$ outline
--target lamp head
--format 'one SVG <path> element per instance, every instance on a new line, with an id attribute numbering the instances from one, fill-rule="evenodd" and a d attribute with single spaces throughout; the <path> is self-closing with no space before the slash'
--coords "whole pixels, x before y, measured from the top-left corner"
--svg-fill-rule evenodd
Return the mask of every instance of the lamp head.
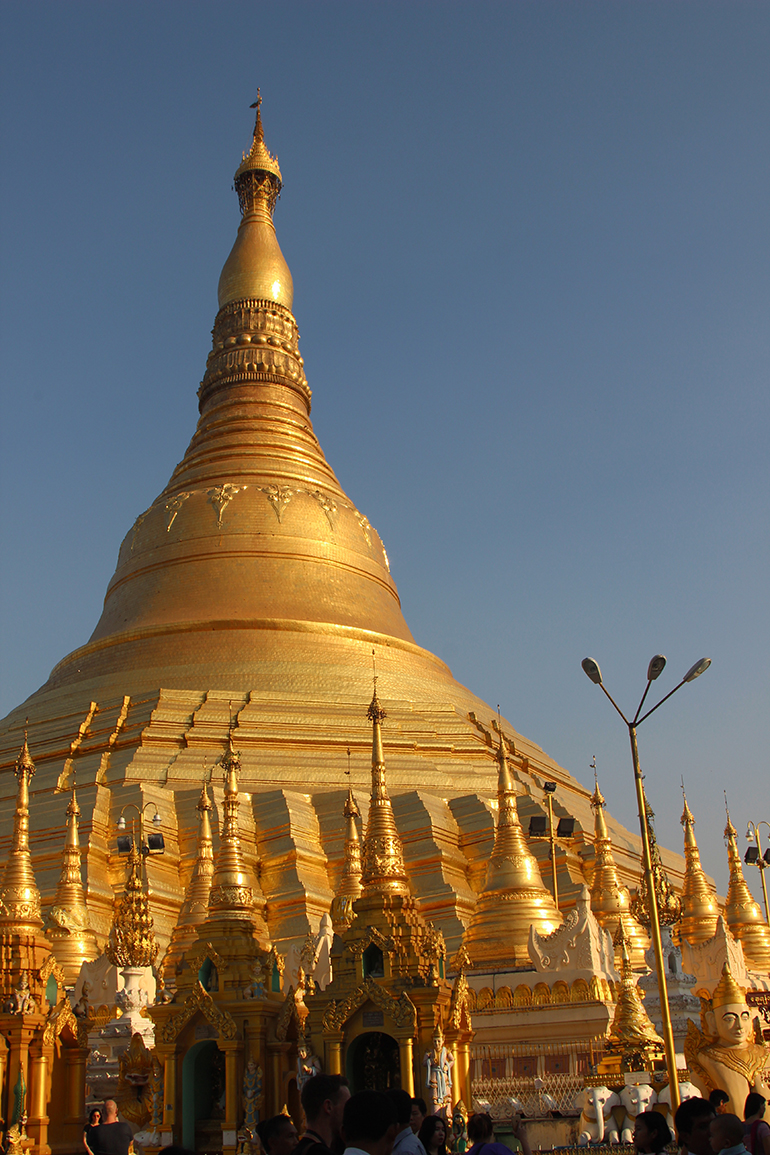
<path id="1" fill-rule="evenodd" d="M 666 665 L 666 659 L 664 655 L 660 654 L 656 654 L 651 660 L 648 666 L 647 677 L 648 682 L 652 682 L 659 677 Z"/>
<path id="2" fill-rule="evenodd" d="M 589 678 L 594 684 L 602 685 L 602 675 L 598 664 L 593 658 L 585 657 L 581 664 L 584 671 Z"/>
<path id="3" fill-rule="evenodd" d="M 152 818 L 152 822 L 154 826 L 158 827 L 162 824 L 162 820 L 159 812 L 157 810 Z"/>
<path id="4" fill-rule="evenodd" d="M 118 836 L 117 841 L 117 846 L 119 854 L 127 854 L 131 851 L 133 843 L 131 836 Z"/>
<path id="5" fill-rule="evenodd" d="M 711 665 L 711 658 L 702 658 L 691 667 L 683 678 L 683 682 L 691 682 L 701 675 Z"/>
<path id="6" fill-rule="evenodd" d="M 543 783 L 543 789 L 546 794 L 555 794 L 557 787 L 557 783 L 550 781 Z"/>
<path id="7" fill-rule="evenodd" d="M 122 831 L 126 829 L 126 822 L 125 818 L 123 814 L 121 814 L 118 821 L 117 826 L 118 830 Z"/>

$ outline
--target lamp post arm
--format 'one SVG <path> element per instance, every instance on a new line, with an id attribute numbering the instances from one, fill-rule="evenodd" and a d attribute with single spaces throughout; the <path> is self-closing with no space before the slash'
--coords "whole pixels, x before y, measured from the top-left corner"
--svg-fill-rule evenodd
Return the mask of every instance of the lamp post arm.
<path id="1" fill-rule="evenodd" d="M 634 718 L 632 724 L 636 725 L 640 714 L 648 693 L 652 682 L 648 679 L 646 687 L 640 702 Z"/>
<path id="2" fill-rule="evenodd" d="M 634 721 L 634 725 L 639 725 L 672 696 L 680 687 L 686 683 L 684 679 L 667 694 L 653 707 L 649 710 L 640 718 Z"/>
<path id="3" fill-rule="evenodd" d="M 765 913 L 765 920 L 770 925 L 770 911 L 768 903 L 768 898 L 767 885 L 765 879 L 765 874 L 766 864 L 762 858 L 762 854 L 759 831 L 759 826 L 765 824 L 770 830 L 770 824 L 763 819 L 758 824 L 749 820 L 748 827 L 752 830 L 757 850 L 757 860 L 756 864 L 759 870 L 762 890 Z"/>
<path id="4" fill-rule="evenodd" d="M 620 708 L 609 693 L 603 683 L 599 683 L 600 687 L 623 720 L 626 725 L 631 725 L 625 716 Z"/>

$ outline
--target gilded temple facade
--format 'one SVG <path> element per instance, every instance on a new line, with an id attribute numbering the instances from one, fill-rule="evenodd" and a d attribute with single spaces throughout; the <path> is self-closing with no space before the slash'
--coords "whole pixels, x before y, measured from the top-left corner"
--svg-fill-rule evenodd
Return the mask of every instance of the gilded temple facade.
<path id="1" fill-rule="evenodd" d="M 242 220 L 220 278 L 212 347 L 198 391 L 199 420 L 187 450 L 162 493 L 129 529 L 92 638 L 57 665 L 44 685 L 0 724 L 0 861 L 6 860 L 0 927 L 3 955 L 3 1126 L 26 1125 L 32 1155 L 78 1149 L 87 1060 L 104 1031 L 127 1032 L 111 1062 L 136 1126 L 148 1128 L 147 1149 L 169 1142 L 234 1152 L 258 1116 L 286 1107 L 297 1113 L 299 1086 L 319 1066 L 360 1076 L 359 1067 L 415 1090 L 424 1077 L 446 1109 L 473 1105 L 473 1010 L 492 993 L 529 1033 L 528 1010 L 559 1003 L 550 1019 L 554 1046 L 564 1041 L 565 1022 L 590 1019 L 606 1035 L 621 991 L 614 980 L 537 983 L 531 974 L 530 929 L 547 938 L 571 917 L 605 957 L 602 935 L 623 931 L 623 981 L 642 968 L 647 936 L 631 912 L 630 893 L 640 886 L 640 839 L 610 817 L 597 786 L 593 794 L 455 679 L 444 662 L 415 643 L 403 616 L 385 548 L 375 528 L 342 489 L 314 434 L 290 276 L 272 220 L 283 182 L 279 164 L 266 147 L 258 101 L 253 140 L 234 177 Z M 544 816 L 543 783 L 555 783 L 554 813 L 575 820 L 574 834 L 557 850 L 558 905 L 546 883 L 548 845 L 525 834 L 528 819 Z M 768 938 L 746 902 L 731 849 L 730 927 L 755 965 L 764 965 Z M 683 919 L 700 943 L 711 927 L 714 901 L 690 837 Z M 63 992 L 95 958 L 120 969 L 125 986 L 118 1006 L 113 973 L 109 1006 L 87 1005 L 81 973 L 77 1015 Z M 661 849 L 660 864 L 677 892 L 686 882 L 683 858 Z M 156 814 L 163 842 L 144 854 L 142 815 Z M 136 806 L 139 838 L 121 855 L 122 816 Z M 381 690 L 367 713 L 373 654 Z M 144 1008 L 141 983 L 153 967 L 152 1002 Z M 329 974 L 317 980 L 319 951 Z M 386 710 L 387 784 L 382 727 Z"/>

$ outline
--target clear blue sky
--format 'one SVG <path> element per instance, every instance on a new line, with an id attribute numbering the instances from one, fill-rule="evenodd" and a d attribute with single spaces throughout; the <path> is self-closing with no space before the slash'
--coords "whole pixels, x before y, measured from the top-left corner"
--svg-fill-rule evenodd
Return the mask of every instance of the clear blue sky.
<path id="1" fill-rule="evenodd" d="M 749 816 L 768 819 L 768 382 L 770 378 L 770 6 L 766 2 L 298 3 L 31 3 L 2 5 L 2 605 L 4 662 L 0 715 L 38 688 L 58 659 L 88 639 L 126 530 L 162 489 L 194 429 L 219 275 L 239 221 L 231 177 L 250 138 L 254 92 L 261 85 L 267 142 L 279 158 L 286 184 L 275 222 L 292 273 L 316 430 L 342 485 L 383 535 L 411 631 L 469 685 L 585 783 L 595 753 L 610 810 L 633 828 L 635 811 L 626 732 L 608 704 L 580 671 L 582 656 L 595 655 L 618 701 L 633 709 L 652 653 L 668 654 L 663 692 L 701 655 L 714 666 L 643 725 L 639 743 L 661 842 L 681 847 L 679 775 L 684 776 L 706 867 L 725 891 L 723 788 L 741 835 Z"/>

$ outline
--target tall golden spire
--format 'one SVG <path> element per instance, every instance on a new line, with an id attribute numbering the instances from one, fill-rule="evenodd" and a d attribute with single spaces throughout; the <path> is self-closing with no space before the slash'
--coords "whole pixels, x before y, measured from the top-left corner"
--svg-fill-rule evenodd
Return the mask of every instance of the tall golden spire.
<path id="1" fill-rule="evenodd" d="M 464 943 L 475 969 L 486 965 L 529 965 L 528 943 L 530 926 L 542 934 L 550 934 L 562 921 L 550 893 L 544 885 L 537 861 L 527 845 L 518 816 L 515 791 L 505 752 L 502 728 L 498 753 L 498 820 L 493 849 L 488 865 L 485 885 L 478 898 L 475 912 L 465 934 Z"/>
<path id="2" fill-rule="evenodd" d="M 682 896 L 682 913 L 679 929 L 681 937 L 693 946 L 713 938 L 715 934 L 719 911 L 715 893 L 708 883 L 701 864 L 699 852 L 694 832 L 695 821 L 687 802 L 684 786 L 682 784 L 683 808 L 681 823 L 684 829 L 684 847 L 686 863 Z"/>
<path id="3" fill-rule="evenodd" d="M 291 309 L 293 300 L 293 280 L 277 240 L 273 220 L 273 212 L 282 187 L 282 180 L 278 162 L 265 145 L 261 114 L 261 94 L 255 103 L 256 115 L 252 145 L 236 172 L 234 183 L 243 217 L 235 244 L 223 268 L 218 288 L 219 308 L 243 299 L 272 301 Z"/>
<path id="4" fill-rule="evenodd" d="M 29 841 L 29 783 L 36 770 L 28 748 L 27 731 L 25 727 L 23 744 L 15 768 L 18 784 L 12 841 L 0 891 L 0 925 L 27 931 L 40 929 L 43 924 L 41 913 L 41 901 L 33 869 Z"/>
<path id="5" fill-rule="evenodd" d="M 187 948 L 196 940 L 199 926 L 207 920 L 210 893 L 214 871 L 213 841 L 210 815 L 213 808 L 204 776 L 200 797 L 196 807 L 199 817 L 197 851 L 193 871 L 186 889 L 184 901 L 163 962 L 164 977 L 168 983 L 172 983 L 175 970 Z"/>
<path id="6" fill-rule="evenodd" d="M 724 836 L 726 840 L 730 877 L 725 909 L 728 927 L 735 938 L 741 941 L 747 963 L 751 968 L 764 972 L 770 971 L 770 928 L 762 916 L 759 905 L 753 898 L 743 875 L 741 858 L 737 843 L 737 833 L 731 821 L 726 801 L 727 820 Z"/>
<path id="7" fill-rule="evenodd" d="M 47 915 L 45 932 L 57 961 L 62 968 L 68 985 L 75 985 L 82 963 L 96 958 L 99 952 L 95 933 L 90 927 L 86 897 L 81 874 L 81 854 L 78 827 L 80 808 L 77 801 L 74 779 L 66 812 L 67 818 L 62 867 L 53 904 Z"/>
<path id="8" fill-rule="evenodd" d="M 105 953 L 116 966 L 133 968 L 151 966 L 156 960 L 159 948 L 154 934 L 154 923 L 150 912 L 149 901 L 143 882 L 143 859 L 136 839 L 132 837 L 128 860 L 127 874 L 124 894 L 114 915 L 109 944 Z"/>
<path id="9" fill-rule="evenodd" d="M 239 801 L 238 776 L 240 769 L 240 755 L 235 751 L 233 743 L 233 728 L 231 724 L 228 736 L 228 747 L 221 760 L 224 776 L 223 822 L 218 851 L 216 855 L 209 893 L 207 922 L 235 922 L 252 929 L 256 927 L 266 934 L 266 928 L 255 904 L 253 878 L 244 861 L 239 833 L 238 820 Z"/>
<path id="10" fill-rule="evenodd" d="M 372 723 L 372 780 L 369 812 L 363 846 L 361 883 L 363 893 L 409 894 L 409 885 L 403 858 L 403 851 L 386 785 L 385 766 L 381 729 L 381 724 L 387 715 L 378 700 L 376 688 L 377 677 L 375 673 L 373 697 L 367 712 L 367 717 Z"/>
<path id="11" fill-rule="evenodd" d="M 352 904 L 362 893 L 361 875 L 362 871 L 361 845 L 358 826 L 360 811 L 353 795 L 352 788 L 349 783 L 347 797 L 343 810 L 346 827 L 345 840 L 345 855 L 341 879 L 336 895 L 332 903 L 330 913 L 335 930 L 339 931 L 349 925 L 352 918 Z M 348 760 L 351 755 L 348 748 Z"/>
<path id="12" fill-rule="evenodd" d="M 598 783 L 598 776 L 594 765 L 595 789 L 591 799 L 591 805 L 594 812 L 595 836 L 595 862 L 591 890 L 591 908 L 600 925 L 609 931 L 614 940 L 618 930 L 622 926 L 632 966 L 636 970 L 647 969 L 644 955 L 649 943 L 645 931 L 630 912 L 630 898 L 626 887 L 621 887 L 613 854 L 612 845 L 604 814 L 605 800 Z M 616 949 L 618 966 L 621 961 Z"/>

